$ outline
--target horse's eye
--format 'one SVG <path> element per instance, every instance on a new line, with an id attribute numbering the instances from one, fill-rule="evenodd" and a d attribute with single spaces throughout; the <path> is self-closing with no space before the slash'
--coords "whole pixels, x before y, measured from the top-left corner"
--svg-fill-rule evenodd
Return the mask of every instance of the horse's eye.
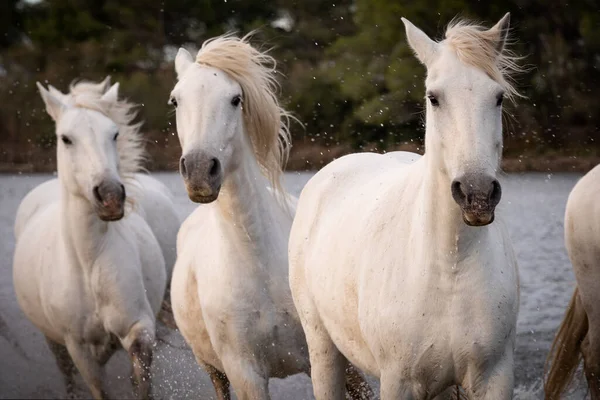
<path id="1" fill-rule="evenodd" d="M 241 99 L 242 100 L 240 95 L 237 95 L 233 97 L 231 101 L 231 104 L 236 107 L 241 103 Z"/>
<path id="2" fill-rule="evenodd" d="M 496 105 L 499 106 L 501 106 L 503 104 L 503 100 L 504 96 L 503 94 L 500 94 L 498 97 Z"/>
<path id="3" fill-rule="evenodd" d="M 427 97 L 429 100 L 432 106 L 437 107 L 439 106 L 439 103 L 437 99 L 434 95 L 429 94 Z"/>
<path id="4" fill-rule="evenodd" d="M 119 132 L 116 132 L 114 135 L 113 140 L 116 141 L 119 135 Z"/>
<path id="5" fill-rule="evenodd" d="M 67 145 L 71 145 L 72 143 L 71 139 L 70 139 L 66 136 L 65 135 L 61 135 L 61 139 L 64 144 Z"/>
<path id="6" fill-rule="evenodd" d="M 178 105 L 178 104 L 176 99 L 173 97 L 171 97 L 169 101 L 169 104 L 175 107 L 176 109 Z"/>

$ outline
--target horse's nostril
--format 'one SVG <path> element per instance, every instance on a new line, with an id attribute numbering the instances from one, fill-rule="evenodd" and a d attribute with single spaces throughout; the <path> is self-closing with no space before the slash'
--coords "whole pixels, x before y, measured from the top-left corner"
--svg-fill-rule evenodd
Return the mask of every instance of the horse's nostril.
<path id="1" fill-rule="evenodd" d="M 186 176 L 187 172 L 185 164 L 185 158 L 183 157 L 181 157 L 180 162 L 180 173 L 184 176 Z"/>
<path id="2" fill-rule="evenodd" d="M 102 198 L 99 191 L 99 186 L 94 186 L 93 189 L 93 193 L 96 200 L 101 203 L 102 202 Z"/>
<path id="3" fill-rule="evenodd" d="M 124 201 L 126 197 L 126 193 L 125 188 L 123 184 L 120 184 L 121 190 L 121 201 Z"/>
<path id="4" fill-rule="evenodd" d="M 210 165 L 209 174 L 211 177 L 215 177 L 219 174 L 220 170 L 220 163 L 218 159 L 214 158 L 211 161 Z"/>
<path id="5" fill-rule="evenodd" d="M 490 192 L 489 198 L 491 203 L 498 204 L 501 198 L 501 196 L 502 192 L 500 183 L 496 180 L 495 179 L 492 183 L 492 188 Z"/>
<path id="6" fill-rule="evenodd" d="M 463 186 L 461 182 L 457 180 L 456 180 L 452 182 L 451 187 L 452 196 L 456 202 L 460 203 L 464 202 L 467 196 L 466 195 Z"/>

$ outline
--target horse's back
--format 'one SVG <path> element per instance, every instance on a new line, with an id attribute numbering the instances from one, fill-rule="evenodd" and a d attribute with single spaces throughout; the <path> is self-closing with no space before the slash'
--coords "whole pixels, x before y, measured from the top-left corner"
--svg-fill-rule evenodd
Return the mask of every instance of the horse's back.
<path id="1" fill-rule="evenodd" d="M 379 190 L 386 190 L 382 183 L 391 176 L 398 176 L 397 171 L 417 161 L 421 156 L 415 153 L 403 152 L 393 152 L 383 155 L 372 153 L 355 153 L 340 158 L 329 164 L 312 177 L 301 192 L 297 213 L 294 225 L 300 225 L 304 222 L 320 220 L 322 218 L 336 219 L 348 211 L 355 209 L 364 203 L 370 203 L 376 197 Z"/>
<path id="2" fill-rule="evenodd" d="M 583 302 L 588 304 L 593 303 L 598 304 L 600 297 L 599 291 L 600 273 L 600 205 L 597 200 L 600 195 L 600 166 L 597 166 L 580 179 L 571 192 L 568 198 L 565 215 L 565 244 L 571 260 Z M 600 309 L 599 307 L 595 319 L 600 323 Z"/>

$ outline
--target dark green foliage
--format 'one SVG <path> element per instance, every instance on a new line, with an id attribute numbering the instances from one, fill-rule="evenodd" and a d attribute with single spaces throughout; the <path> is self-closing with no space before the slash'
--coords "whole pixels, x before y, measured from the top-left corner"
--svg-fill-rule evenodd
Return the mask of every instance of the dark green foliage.
<path id="1" fill-rule="evenodd" d="M 383 150 L 402 143 L 422 140 L 423 79 L 425 71 L 408 48 L 400 17 L 406 17 L 434 38 L 441 39 L 446 24 L 455 16 L 469 17 L 492 25 L 507 11 L 511 11 L 516 53 L 526 56 L 522 62 L 535 67 L 518 79 L 520 89 L 527 98 L 518 100 L 518 106 L 509 106 L 507 152 L 511 154 L 565 152 L 575 155 L 597 154 L 600 149 L 600 98 L 597 94 L 600 81 L 600 3 L 594 0 L 576 0 L 567 3 L 538 0 L 423 0 L 410 2 L 403 0 L 281 0 L 267 1 L 245 0 L 53 0 L 31 1 L 5 0 L 0 5 L 0 163 L 52 164 L 53 160 L 53 127 L 35 87 L 35 81 L 48 81 L 65 92 L 74 78 L 100 79 L 108 75 L 121 82 L 123 94 L 142 105 L 140 115 L 145 121 L 155 166 L 175 165 L 178 152 L 173 120 L 166 102 L 175 80 L 172 62 L 164 54 L 173 54 L 180 45 L 197 47 L 207 38 L 232 30 L 244 33 L 255 28 L 261 29 L 255 40 L 272 50 L 284 75 L 281 80 L 284 103 L 304 124 L 304 128 L 294 123 L 293 132 L 297 144 L 317 142 L 324 146 L 347 145 L 356 148 L 368 145 Z M 287 13 L 293 17 L 294 25 L 290 32 L 271 27 L 270 22 Z"/>

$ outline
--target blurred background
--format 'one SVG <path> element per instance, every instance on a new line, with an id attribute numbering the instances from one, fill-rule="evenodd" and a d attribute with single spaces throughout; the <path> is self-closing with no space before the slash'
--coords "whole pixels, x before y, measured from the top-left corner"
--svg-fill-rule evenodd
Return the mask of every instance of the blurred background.
<path id="1" fill-rule="evenodd" d="M 74 78 L 101 80 L 108 74 L 121 83 L 121 94 L 140 104 L 140 118 L 144 120 L 152 170 L 175 169 L 180 152 L 172 113 L 166 101 L 175 81 L 173 60 L 179 45 L 195 52 L 205 39 L 233 30 L 243 34 L 254 28 L 261 28 L 254 41 L 259 46 L 270 47 L 282 73 L 282 103 L 306 125 L 292 125 L 294 144 L 288 169 L 316 169 L 344 153 L 363 150 L 388 151 L 401 148 L 422 152 L 423 124 L 424 70 L 408 49 L 400 17 L 405 16 L 431 36 L 441 40 L 446 24 L 457 15 L 492 24 L 510 10 L 517 54 L 525 56 L 523 63 L 531 66 L 530 71 L 518 77 L 518 87 L 527 98 L 519 99 L 517 105 L 507 105 L 505 128 L 505 170 L 510 171 L 585 171 L 600 161 L 600 6 L 597 0 L 554 1 L 540 0 L 327 0 L 163 0 L 1 0 L 0 9 L 0 171 L 13 172 L 54 171 L 54 127 L 37 92 L 35 81 L 51 84 L 65 92 Z"/>

